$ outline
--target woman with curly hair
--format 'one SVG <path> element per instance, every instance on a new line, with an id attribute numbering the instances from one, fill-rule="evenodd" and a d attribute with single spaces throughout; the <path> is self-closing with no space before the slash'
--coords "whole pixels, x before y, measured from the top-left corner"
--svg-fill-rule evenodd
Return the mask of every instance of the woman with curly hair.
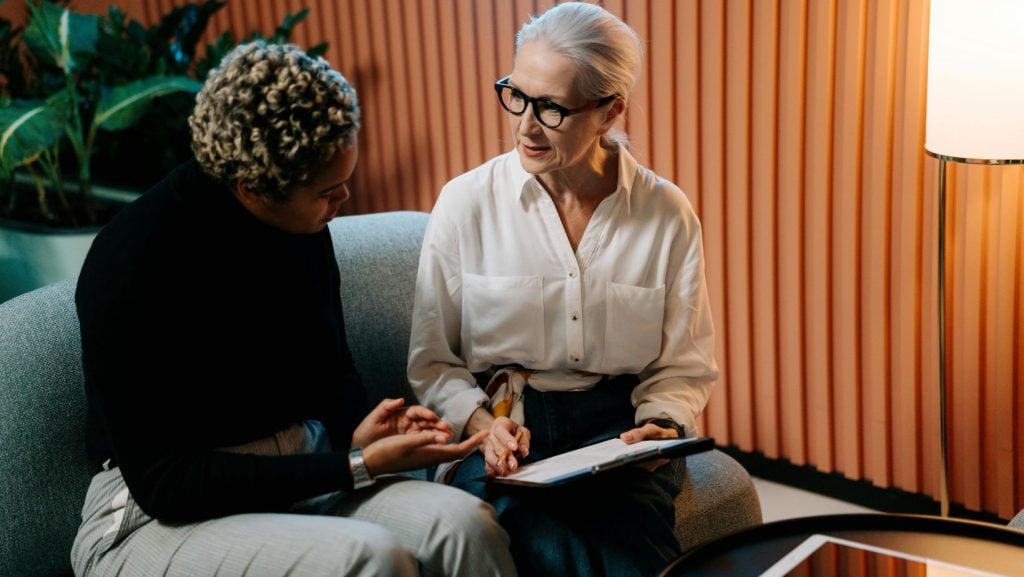
<path id="1" fill-rule="evenodd" d="M 237 47 L 208 77 L 191 118 L 194 157 L 120 213 L 96 238 L 77 283 L 76 304 L 80 322 L 88 411 L 87 450 L 98 467 L 86 497 L 71 560 L 78 577 L 113 575 L 266 576 L 379 575 L 514 575 L 507 538 L 489 506 L 457 489 L 395 476 L 374 481 L 373 476 L 421 468 L 465 456 L 481 442 L 483 434 L 452 444 L 450 426 L 424 407 L 402 407 L 402 400 L 385 400 L 371 410 L 346 342 L 337 267 L 328 224 L 348 195 L 346 185 L 356 161 L 359 108 L 354 88 L 322 59 L 310 57 L 296 47 L 252 43 Z"/>

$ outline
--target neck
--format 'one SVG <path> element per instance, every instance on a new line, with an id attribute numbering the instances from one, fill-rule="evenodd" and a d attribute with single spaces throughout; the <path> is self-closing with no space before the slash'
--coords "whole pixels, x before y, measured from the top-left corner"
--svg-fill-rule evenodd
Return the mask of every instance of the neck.
<path id="1" fill-rule="evenodd" d="M 618 177 L 618 157 L 597 141 L 581 162 L 560 170 L 537 176 L 538 180 L 555 201 L 569 200 L 598 202 L 615 191 Z"/>

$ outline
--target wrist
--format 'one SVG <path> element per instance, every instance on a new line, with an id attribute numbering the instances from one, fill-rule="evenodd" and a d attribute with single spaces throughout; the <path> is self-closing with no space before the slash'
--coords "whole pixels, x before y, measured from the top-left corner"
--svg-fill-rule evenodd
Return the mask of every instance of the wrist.
<path id="1" fill-rule="evenodd" d="M 357 490 L 374 484 L 375 480 L 367 466 L 364 454 L 363 449 L 359 448 L 354 448 L 349 451 L 348 456 L 350 470 L 353 481 L 353 489 Z"/>
<path id="2" fill-rule="evenodd" d="M 463 430 L 463 438 L 468 438 L 483 430 L 489 430 L 495 419 L 486 406 L 481 405 L 471 414 Z"/>

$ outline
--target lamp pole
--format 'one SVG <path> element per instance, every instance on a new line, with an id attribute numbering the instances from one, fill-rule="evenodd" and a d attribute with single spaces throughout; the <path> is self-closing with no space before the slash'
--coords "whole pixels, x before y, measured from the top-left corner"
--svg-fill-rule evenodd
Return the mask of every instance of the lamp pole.
<path id="1" fill-rule="evenodd" d="M 940 476 L 939 481 L 940 513 L 942 517 L 949 517 L 948 477 L 949 479 L 947 420 L 947 381 L 945 311 L 946 306 L 945 285 L 945 262 L 946 174 L 946 158 L 939 155 L 938 200 L 938 264 L 937 268 L 938 280 L 938 356 L 940 443 Z"/>

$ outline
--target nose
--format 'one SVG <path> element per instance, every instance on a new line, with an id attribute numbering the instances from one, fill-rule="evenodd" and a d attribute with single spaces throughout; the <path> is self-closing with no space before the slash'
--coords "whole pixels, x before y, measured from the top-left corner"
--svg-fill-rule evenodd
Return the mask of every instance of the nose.
<path id="1" fill-rule="evenodd" d="M 532 103 L 528 103 L 522 114 L 518 117 L 519 121 L 519 133 L 526 134 L 534 133 L 539 130 L 542 126 L 537 118 L 534 106 L 536 105 Z"/>

